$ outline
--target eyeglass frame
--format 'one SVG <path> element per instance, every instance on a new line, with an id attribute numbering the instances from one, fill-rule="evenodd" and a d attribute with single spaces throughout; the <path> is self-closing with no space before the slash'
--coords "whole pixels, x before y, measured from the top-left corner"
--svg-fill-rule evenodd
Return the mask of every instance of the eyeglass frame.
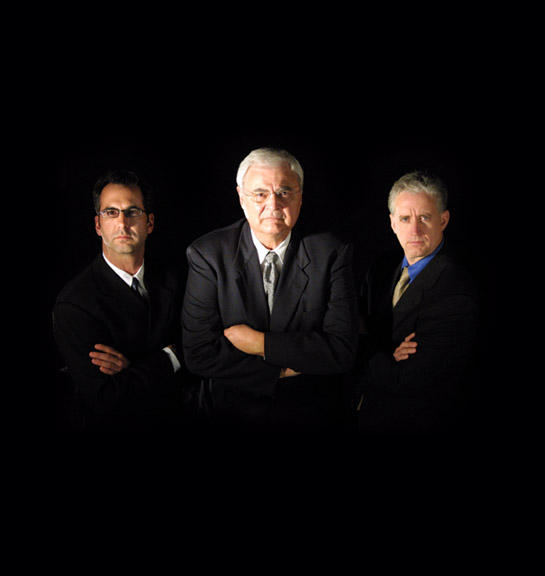
<path id="1" fill-rule="evenodd" d="M 256 204 L 263 204 L 267 202 L 271 196 L 271 194 L 274 194 L 280 202 L 287 204 L 291 203 L 297 193 L 302 192 L 301 187 L 298 187 L 296 191 L 288 187 L 282 187 L 276 191 L 265 191 L 257 193 L 250 192 L 246 192 L 245 188 L 241 188 L 242 192 L 247 196 L 251 198 Z M 279 195 L 284 192 L 288 192 L 292 195 L 288 199 L 282 198 Z M 255 198 L 257 194 L 261 194 L 265 195 L 264 199 L 260 201 Z"/>
<path id="2" fill-rule="evenodd" d="M 135 219 L 141 216 L 145 213 L 146 214 L 150 214 L 147 210 L 137 207 L 133 206 L 126 209 L 120 209 L 112 207 L 106 208 L 103 210 L 97 212 L 97 215 L 100 215 L 107 219 L 115 219 L 119 218 L 120 214 L 123 213 L 125 217 L 131 219 Z M 103 213 L 110 210 L 118 212 L 116 216 L 108 216 Z M 133 210 L 139 211 L 138 215 L 132 216 L 128 216 L 126 213 Z"/>

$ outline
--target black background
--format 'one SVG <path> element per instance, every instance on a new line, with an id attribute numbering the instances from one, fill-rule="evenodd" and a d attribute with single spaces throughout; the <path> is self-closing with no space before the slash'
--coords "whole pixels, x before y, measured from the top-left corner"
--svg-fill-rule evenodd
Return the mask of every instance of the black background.
<path id="1" fill-rule="evenodd" d="M 443 179 L 449 189 L 451 218 L 445 235 L 462 252 L 480 287 L 482 309 L 479 357 L 482 374 L 487 371 L 491 349 L 496 297 L 492 284 L 493 252 L 489 238 L 492 150 L 501 145 L 501 136 L 491 132 L 488 112 L 478 92 L 469 93 L 461 79 L 445 77 L 444 84 L 407 92 L 393 82 L 386 91 L 379 83 L 339 84 L 316 80 L 311 89 L 301 90 L 295 77 L 288 90 L 278 90 L 279 81 L 273 73 L 270 91 L 267 84 L 238 86 L 225 69 L 204 84 L 192 82 L 151 88 L 142 89 L 142 78 L 124 78 L 94 83 L 85 79 L 68 87 L 67 105 L 53 121 L 52 160 L 46 174 L 52 188 L 53 207 L 49 220 L 51 232 L 44 261 L 46 285 L 42 293 L 42 340 L 43 364 L 50 374 L 62 366 L 51 332 L 51 309 L 61 288 L 93 259 L 100 250 L 100 239 L 95 232 L 91 190 L 95 181 L 109 168 L 124 167 L 143 174 L 150 180 L 156 194 L 155 229 L 147 242 L 148 257 L 166 256 L 185 265 L 185 249 L 192 240 L 215 228 L 226 225 L 243 216 L 238 201 L 235 178 L 239 163 L 253 148 L 270 145 L 286 148 L 299 159 L 306 174 L 301 218 L 328 228 L 355 244 L 355 277 L 359 286 L 371 259 L 381 251 L 399 245 L 389 226 L 387 195 L 395 179 L 414 169 L 429 170 Z M 483 386 L 481 399 L 486 410 L 486 394 Z"/>

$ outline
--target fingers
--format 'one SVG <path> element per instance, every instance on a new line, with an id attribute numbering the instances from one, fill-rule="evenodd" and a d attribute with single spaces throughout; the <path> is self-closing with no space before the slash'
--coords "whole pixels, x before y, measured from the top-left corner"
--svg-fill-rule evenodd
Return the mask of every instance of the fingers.
<path id="1" fill-rule="evenodd" d="M 129 366 L 130 362 L 122 353 L 109 346 L 100 344 L 95 344 L 95 350 L 99 350 L 99 352 L 95 351 L 91 351 L 89 355 L 93 364 L 99 367 L 100 371 L 106 374 L 111 375 L 117 374 Z"/>
<path id="2" fill-rule="evenodd" d="M 417 343 L 411 340 L 415 337 L 415 333 L 410 333 L 404 340 L 396 349 L 393 354 L 395 361 L 397 362 L 408 359 L 412 354 L 416 353 L 417 349 Z"/>
<path id="3" fill-rule="evenodd" d="M 285 378 L 297 376 L 301 374 L 301 372 L 298 372 L 293 370 L 289 368 L 282 368 L 280 372 L 280 378 Z"/>

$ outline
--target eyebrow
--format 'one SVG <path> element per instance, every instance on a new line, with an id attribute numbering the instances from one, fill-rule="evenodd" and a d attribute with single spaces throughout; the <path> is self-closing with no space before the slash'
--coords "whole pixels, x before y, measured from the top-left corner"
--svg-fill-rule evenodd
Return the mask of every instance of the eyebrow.
<path id="1" fill-rule="evenodd" d="M 282 186 L 281 186 L 275 190 L 279 191 L 282 190 L 286 190 L 290 191 L 293 190 L 293 187 L 286 185 Z M 254 187 L 254 191 L 259 192 L 268 192 L 269 190 L 265 188 L 259 187 L 255 188 Z"/>

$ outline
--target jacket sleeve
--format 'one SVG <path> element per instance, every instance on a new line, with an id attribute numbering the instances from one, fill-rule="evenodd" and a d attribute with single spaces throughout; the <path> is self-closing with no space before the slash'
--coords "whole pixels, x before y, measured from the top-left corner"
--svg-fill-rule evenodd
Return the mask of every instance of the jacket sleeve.
<path id="1" fill-rule="evenodd" d="M 187 249 L 188 275 L 182 313 L 183 346 L 185 363 L 190 371 L 202 377 L 217 379 L 235 379 L 239 385 L 249 387 L 256 392 L 271 393 L 280 372 L 280 367 L 266 362 L 260 357 L 247 355 L 233 347 L 224 335 L 224 324 L 219 302 L 218 271 L 212 261 L 195 246 L 191 246 Z"/>
<path id="2" fill-rule="evenodd" d="M 100 343 L 116 347 L 108 328 L 81 306 L 64 301 L 56 304 L 53 311 L 53 329 L 56 342 L 60 352 L 68 367 L 68 371 L 78 388 L 78 392 L 95 411 L 107 415 L 145 401 L 161 394 L 171 385 L 174 372 L 171 361 L 166 353 L 160 350 L 140 358 L 129 358 L 130 366 L 114 376 L 105 375 L 91 361 L 89 354 L 94 348 L 95 344 Z"/>
<path id="3" fill-rule="evenodd" d="M 322 288 L 322 301 L 319 308 L 304 312 L 310 318 L 303 320 L 307 323 L 298 330 L 286 332 L 267 332 L 265 336 L 265 357 L 268 361 L 306 374 L 317 375 L 340 374 L 348 371 L 353 367 L 356 357 L 358 324 L 357 297 L 353 275 L 352 260 L 353 248 L 351 244 L 346 244 L 334 252 L 327 266 Z M 326 266 L 323 262 L 318 266 Z"/>
<path id="4" fill-rule="evenodd" d="M 416 334 L 417 352 L 406 360 L 396 362 L 393 356 L 393 350 L 376 349 L 371 344 L 367 363 L 361 383 L 363 387 L 376 387 L 395 395 L 412 395 L 436 383 L 461 373 L 466 369 L 477 334 L 478 324 L 478 304 L 474 298 L 461 294 L 455 294 L 439 299 L 422 314 L 413 330 Z M 394 346 L 401 344 L 397 341 Z"/>

